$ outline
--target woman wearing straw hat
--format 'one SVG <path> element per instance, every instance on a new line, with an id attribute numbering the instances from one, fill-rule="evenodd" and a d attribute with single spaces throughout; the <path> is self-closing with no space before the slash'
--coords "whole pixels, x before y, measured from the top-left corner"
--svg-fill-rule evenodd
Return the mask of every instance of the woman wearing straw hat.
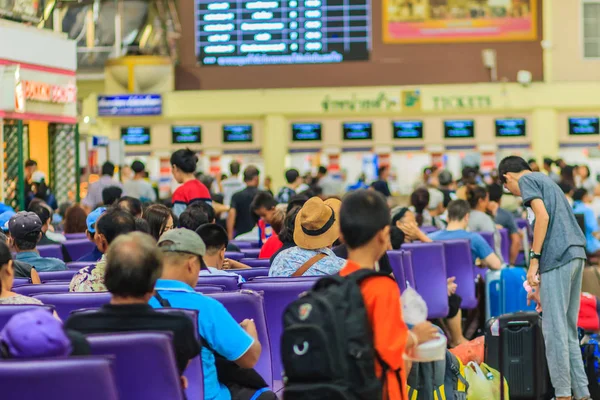
<path id="1" fill-rule="evenodd" d="M 341 205 L 340 199 L 329 199 L 324 201 L 317 197 L 313 197 L 307 201 L 299 212 L 296 218 L 294 233 L 294 240 L 297 246 L 281 252 L 273 261 L 268 276 L 291 277 L 329 275 L 338 273 L 345 263 L 345 260 L 336 256 L 330 248 L 339 237 L 340 230 L 339 225 L 339 212 Z"/>

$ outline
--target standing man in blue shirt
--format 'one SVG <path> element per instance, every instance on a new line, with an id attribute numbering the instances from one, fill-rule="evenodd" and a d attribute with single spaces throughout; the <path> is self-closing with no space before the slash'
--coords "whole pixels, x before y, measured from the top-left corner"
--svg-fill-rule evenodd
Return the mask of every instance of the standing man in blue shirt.
<path id="1" fill-rule="evenodd" d="M 161 299 L 168 301 L 171 307 L 196 310 L 200 311 L 198 325 L 200 335 L 210 348 L 203 347 L 201 353 L 204 378 L 205 399 L 216 400 L 231 400 L 232 396 L 231 390 L 244 391 L 249 389 L 227 386 L 218 380 L 215 357 L 215 353 L 243 368 L 253 368 L 259 360 L 262 349 L 253 320 L 245 320 L 239 325 L 220 302 L 195 291 L 194 287 L 197 283 L 200 270 L 203 266 L 203 257 L 206 251 L 206 246 L 200 237 L 195 232 L 185 229 L 175 229 L 166 232 L 160 237 L 158 245 L 163 254 L 163 270 L 161 279 L 157 281 L 155 289 Z M 150 300 L 149 304 L 156 309 L 162 306 L 156 297 Z M 265 391 L 255 399 L 271 399 L 267 395 L 273 392 Z M 254 398 L 252 394 L 247 398 Z"/>

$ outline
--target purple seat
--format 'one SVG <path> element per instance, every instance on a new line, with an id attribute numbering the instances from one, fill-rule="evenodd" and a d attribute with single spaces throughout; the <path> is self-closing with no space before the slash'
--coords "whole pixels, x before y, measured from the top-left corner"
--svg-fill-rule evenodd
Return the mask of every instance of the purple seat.
<path id="1" fill-rule="evenodd" d="M 0 385 L 3 399 L 36 400 L 44 399 L 51 400 L 57 399 L 66 400 L 119 400 L 112 367 L 114 363 L 110 358 L 98 357 L 78 357 L 76 358 L 60 358 L 19 360 L 3 360 L 0 364 Z"/>
<path id="2" fill-rule="evenodd" d="M 77 292 L 71 293 L 63 293 L 41 294 L 33 295 L 32 297 L 36 298 L 46 304 L 54 306 L 55 309 L 60 318 L 64 321 L 68 318 L 71 312 L 79 309 L 98 308 L 110 301 L 111 297 L 110 293 L 106 292 L 91 292 L 87 293 Z"/>
<path id="3" fill-rule="evenodd" d="M 66 238 L 68 240 L 73 240 L 86 239 L 87 237 L 86 233 L 84 232 L 82 233 L 72 233 L 66 234 L 68 233 L 63 234 Z"/>
<path id="4" fill-rule="evenodd" d="M 94 265 L 98 263 L 97 262 L 93 262 L 87 261 L 85 262 L 78 261 L 74 262 L 70 262 L 66 264 L 68 269 L 73 270 L 79 271 L 79 270 L 88 266 Z"/>
<path id="5" fill-rule="evenodd" d="M 137 332 L 127 333 L 90 335 L 86 336 L 94 355 L 111 355 L 115 356 L 114 368 L 118 393 L 120 399 L 164 399 L 183 400 L 183 393 L 176 364 L 171 333 L 163 332 Z"/>
<path id="6" fill-rule="evenodd" d="M 66 270 L 64 271 L 58 271 L 38 272 L 39 277 L 42 282 L 51 281 L 70 281 L 77 271 L 75 270 Z"/>
<path id="7" fill-rule="evenodd" d="M 14 278 L 13 283 L 13 288 L 21 285 L 30 284 L 31 282 L 32 281 L 28 278 Z"/>
<path id="8" fill-rule="evenodd" d="M 35 305 L 31 304 L 25 305 L 18 305 L 2 304 L 0 307 L 0 330 L 3 329 L 7 322 L 16 314 L 27 311 L 34 310 L 41 308 L 47 309 L 50 313 L 54 310 L 52 306 L 48 305 Z"/>
<path id="9" fill-rule="evenodd" d="M 227 258 L 238 261 L 245 257 L 244 253 L 240 252 L 227 252 L 226 250 L 225 254 L 225 258 Z"/>
<path id="10" fill-rule="evenodd" d="M 280 342 L 283 329 L 283 321 L 282 316 L 285 309 L 290 303 L 297 299 L 299 295 L 309 290 L 314 286 L 316 279 L 309 280 L 297 278 L 290 278 L 292 281 L 274 281 L 270 279 L 253 280 L 242 284 L 242 289 L 249 289 L 253 291 L 260 291 L 263 293 L 269 338 L 269 342 L 271 350 L 271 361 L 273 373 L 273 381 L 279 384 L 282 379 L 283 372 L 282 363 L 280 355 Z M 274 391 L 278 388 L 274 386 Z"/>
<path id="11" fill-rule="evenodd" d="M 401 292 L 403 292 L 406 288 L 406 280 L 404 272 L 403 261 L 402 259 L 403 251 L 399 250 L 387 251 L 388 258 L 396 281 Z"/>
<path id="12" fill-rule="evenodd" d="M 81 239 L 77 240 L 69 240 L 63 243 L 63 245 L 67 251 L 72 261 L 73 260 L 77 260 L 89 253 L 95 248 L 95 244 L 87 239 Z"/>
<path id="13" fill-rule="evenodd" d="M 249 266 L 253 268 L 260 267 L 264 267 L 269 268 L 270 266 L 270 260 L 268 259 L 248 258 L 244 258 L 238 261 Z"/>
<path id="14" fill-rule="evenodd" d="M 204 276 L 200 276 L 197 282 L 197 285 L 210 285 L 223 286 L 225 291 L 232 291 L 238 289 L 238 277 L 234 276 L 222 275 L 218 275 L 208 276 L 202 275 Z"/>
<path id="15" fill-rule="evenodd" d="M 269 268 L 265 268 L 257 267 L 256 268 L 239 270 L 234 271 L 241 276 L 247 281 L 249 281 L 257 277 L 262 276 L 268 276 Z"/>
<path id="16" fill-rule="evenodd" d="M 462 299 L 462 304 L 461 308 L 468 309 L 473 309 L 477 308 L 478 303 L 476 295 L 476 274 L 474 264 L 471 253 L 470 242 L 467 240 L 449 240 L 443 241 L 446 264 L 446 269 L 447 277 L 456 277 L 457 293 Z"/>
<path id="17" fill-rule="evenodd" d="M 402 245 L 403 249 L 411 251 L 412 255 L 413 270 L 417 292 L 424 298 L 428 308 L 428 318 L 443 318 L 447 316 L 449 311 L 447 289 L 446 269 L 444 253 L 444 247 L 442 243 L 411 243 Z"/>
<path id="18" fill-rule="evenodd" d="M 402 256 L 404 275 L 407 284 L 411 287 L 416 289 L 416 285 L 414 277 L 412 259 L 412 253 L 406 250 L 402 250 L 403 252 Z"/>
<path id="19" fill-rule="evenodd" d="M 420 227 L 420 230 L 425 233 L 428 234 L 435 232 L 439 230 L 437 227 L 433 226 L 422 226 L 424 227 Z"/>
<path id="20" fill-rule="evenodd" d="M 260 253 L 260 249 L 256 248 L 251 248 L 253 249 L 241 249 L 242 253 L 244 254 L 244 258 L 246 258 L 257 259 Z"/>
<path id="21" fill-rule="evenodd" d="M 37 246 L 37 249 L 40 255 L 41 256 L 47 258 L 56 258 L 62 260 L 63 260 L 62 245 L 58 244 L 54 245 L 49 245 Z"/>
<path id="22" fill-rule="evenodd" d="M 495 250 L 494 234 L 490 232 L 477 232 L 479 235 L 483 237 L 493 250 Z"/>
<path id="23" fill-rule="evenodd" d="M 30 296 L 34 294 L 47 293 L 65 293 L 69 292 L 69 284 L 34 284 L 18 286 L 13 288 L 13 292 L 26 296 Z"/>
<path id="24" fill-rule="evenodd" d="M 249 249 L 253 248 L 253 247 L 252 243 L 254 242 L 236 240 L 232 240 L 232 241 L 228 242 L 236 246 L 240 249 Z"/>
<path id="25" fill-rule="evenodd" d="M 499 230 L 501 237 L 501 248 L 502 256 L 504 260 L 504 262 L 509 263 L 510 263 L 510 252 L 511 242 L 509 234 L 507 228 L 503 228 Z"/>
<path id="26" fill-rule="evenodd" d="M 195 291 L 201 293 L 205 294 L 214 293 L 219 293 L 224 291 L 224 287 L 223 286 L 211 285 L 206 285 L 200 284 L 195 286 Z"/>
<path id="27" fill-rule="evenodd" d="M 271 387 L 273 382 L 271 359 L 271 351 L 269 337 L 265 315 L 265 310 L 263 296 L 258 293 L 246 290 L 241 291 L 210 294 L 208 296 L 213 298 L 222 303 L 237 322 L 239 323 L 246 319 L 253 319 L 257 328 L 258 338 L 262 346 L 262 352 L 258 362 L 255 367 L 256 371 L 264 378 L 266 383 Z"/>
<path id="28" fill-rule="evenodd" d="M 266 281 L 271 282 L 289 282 L 306 281 L 310 281 L 314 283 L 323 276 L 311 276 L 289 277 L 280 277 L 258 276 L 253 279 L 253 281 L 257 281 L 264 282 Z"/>

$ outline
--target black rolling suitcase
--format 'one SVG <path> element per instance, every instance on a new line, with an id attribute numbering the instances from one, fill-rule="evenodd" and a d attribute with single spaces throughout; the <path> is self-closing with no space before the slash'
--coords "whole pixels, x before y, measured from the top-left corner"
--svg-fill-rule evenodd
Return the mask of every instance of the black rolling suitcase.
<path id="1" fill-rule="evenodd" d="M 535 312 L 520 312 L 498 316 L 499 325 L 493 326 L 497 318 L 492 318 L 486 323 L 485 332 L 485 359 L 487 364 L 501 373 L 508 383 L 511 399 L 541 400 L 551 398 L 551 387 L 546 359 L 541 317 Z"/>

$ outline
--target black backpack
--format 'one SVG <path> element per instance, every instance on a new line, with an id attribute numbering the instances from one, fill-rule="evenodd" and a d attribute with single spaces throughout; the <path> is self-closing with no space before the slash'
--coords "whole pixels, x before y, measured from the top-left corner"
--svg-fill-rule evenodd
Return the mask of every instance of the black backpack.
<path id="1" fill-rule="evenodd" d="M 317 282 L 312 290 L 289 305 L 283 315 L 284 329 L 281 342 L 281 354 L 285 372 L 284 385 L 284 400 L 375 400 L 382 399 L 386 376 L 389 367 L 377 354 L 374 347 L 372 333 L 360 288 L 360 283 L 369 277 L 382 276 L 392 279 L 388 274 L 365 269 L 361 269 L 344 278 L 338 275 L 324 277 Z M 376 358 L 384 370 L 380 381 L 375 374 L 375 362 Z M 394 371 L 400 385 L 400 369 Z"/>

